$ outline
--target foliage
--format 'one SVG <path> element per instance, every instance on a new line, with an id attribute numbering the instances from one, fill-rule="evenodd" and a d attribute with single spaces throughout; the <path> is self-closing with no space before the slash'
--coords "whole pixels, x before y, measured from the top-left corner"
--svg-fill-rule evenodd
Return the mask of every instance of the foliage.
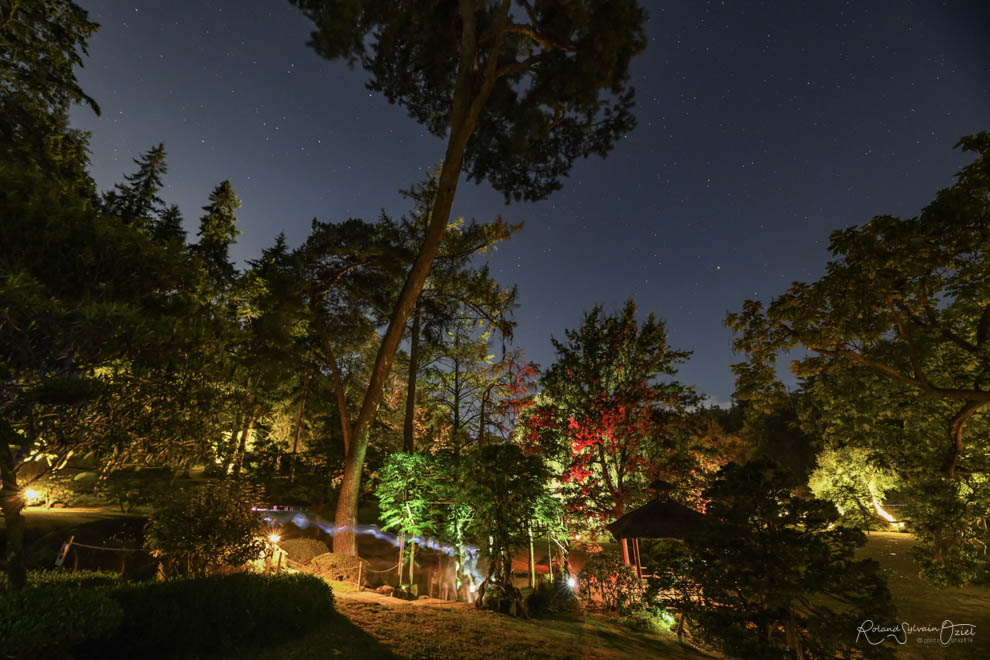
<path id="1" fill-rule="evenodd" d="M 162 495 L 163 491 L 169 486 L 173 476 L 171 470 L 160 468 L 126 468 L 108 473 L 97 484 L 97 494 L 107 499 L 118 503 L 122 512 L 132 512 L 136 507 L 149 504 Z"/>
<path id="2" fill-rule="evenodd" d="M 329 549 L 325 543 L 317 539 L 305 538 L 294 538 L 290 539 L 284 539 L 279 542 L 279 548 L 286 552 L 289 559 L 302 564 L 309 564 L 316 556 L 328 553 Z"/>
<path id="3" fill-rule="evenodd" d="M 577 600 L 572 589 L 567 581 L 558 577 L 552 581 L 543 581 L 536 585 L 536 589 L 526 597 L 525 603 L 527 615 L 535 617 L 572 612 L 576 610 Z"/>
<path id="4" fill-rule="evenodd" d="M 655 607 L 646 607 L 646 608 L 635 610 L 629 613 L 624 620 L 632 629 L 657 635 L 661 635 L 670 631 L 675 627 L 675 618 L 671 613 L 661 608 Z"/>
<path id="5" fill-rule="evenodd" d="M 791 494 L 795 481 L 772 462 L 761 460 L 742 466 L 731 464 L 721 470 L 716 481 L 704 493 L 710 500 L 703 528 L 687 540 L 689 554 L 672 550 L 673 568 L 658 587 L 675 590 L 672 605 L 687 616 L 693 633 L 732 657 L 783 657 L 830 658 L 855 652 L 870 657 L 889 657 L 890 648 L 855 646 L 855 629 L 865 620 L 894 621 L 892 603 L 886 583 L 875 560 L 854 560 L 854 550 L 866 542 L 862 531 L 835 525 L 839 518 L 832 503 L 801 499 Z"/>
<path id="6" fill-rule="evenodd" d="M 418 298 L 443 242 L 460 176 L 466 164 L 469 176 L 487 180 L 508 197 L 540 199 L 556 189 L 576 158 L 594 153 L 604 156 L 619 137 L 632 128 L 633 89 L 628 85 L 629 61 L 647 45 L 643 30 L 646 15 L 634 0 L 605 3 L 570 2 L 533 6 L 525 3 L 513 13 L 511 0 L 497 6 L 465 0 L 437 3 L 394 3 L 390 0 L 355 3 L 348 0 L 296 0 L 297 5 L 316 27 L 309 44 L 323 57 L 359 62 L 372 75 L 371 88 L 382 91 L 389 100 L 403 104 L 415 119 L 448 140 L 422 242 L 394 302 L 369 375 L 358 414 L 351 424 L 342 419 L 348 448 L 335 517 L 336 528 L 348 530 L 356 524 L 361 475 L 368 446 L 368 432 L 377 413 L 394 360 Z M 335 550 L 356 554 L 356 539 L 351 531 L 335 534 Z"/>
<path id="7" fill-rule="evenodd" d="M 68 108 L 73 103 L 86 104 L 99 115 L 99 109 L 95 101 L 83 92 L 75 75 L 75 68 L 82 65 L 82 55 L 86 55 L 88 39 L 98 27 L 75 2 L 63 0 L 36 0 L 28 3 L 5 0 L 0 3 L 0 109 L 0 156 L 5 163 L 17 162 L 46 171 L 69 185 L 87 184 L 79 179 L 86 161 L 85 149 L 86 135 L 68 128 Z"/>
<path id="8" fill-rule="evenodd" d="M 330 586 L 318 578 L 306 575 L 281 575 L 233 574 L 187 579 L 174 579 L 161 582 L 121 583 L 109 592 L 127 614 L 121 625 L 110 633 L 78 649 L 77 657 L 96 658 L 172 657 L 215 654 L 249 642 L 255 645 L 277 642 L 307 631 L 327 622 L 335 607 Z"/>
<path id="9" fill-rule="evenodd" d="M 985 407 L 990 401 L 985 383 L 990 374 L 990 134 L 982 133 L 959 140 L 963 150 L 977 153 L 976 159 L 959 172 L 955 185 L 940 191 L 919 216 L 905 220 L 881 215 L 866 224 L 834 232 L 830 241 L 831 260 L 824 276 L 814 283 L 797 283 L 767 305 L 747 300 L 741 312 L 728 315 L 725 323 L 738 333 L 734 348 L 748 354 L 749 362 L 734 366 L 740 395 L 761 407 L 782 392 L 774 380 L 774 366 L 779 352 L 801 347 L 811 354 L 792 363 L 816 410 L 810 421 L 822 435 L 836 434 L 838 447 L 850 442 L 877 453 L 896 453 L 898 461 L 888 467 L 912 484 L 908 515 L 929 548 L 930 574 L 940 581 L 962 583 L 986 574 L 987 560 L 980 558 L 988 540 L 982 520 L 990 503 Z"/>
<path id="10" fill-rule="evenodd" d="M 363 565 L 364 574 L 368 575 L 368 569 L 371 565 L 367 561 L 354 556 L 340 553 L 325 552 L 314 557 L 310 561 L 310 566 L 314 572 L 324 578 L 336 581 L 356 581 L 360 563 Z"/>
<path id="11" fill-rule="evenodd" d="M 238 566 L 258 557 L 265 547 L 265 528 L 258 513 L 251 508 L 259 502 L 258 493 L 249 486 L 227 482 L 207 482 L 201 485 L 173 491 L 157 502 L 147 527 L 146 546 L 157 554 L 168 573 L 182 575 L 205 575 L 225 566 Z"/>
<path id="12" fill-rule="evenodd" d="M 517 615 L 525 613 L 521 595 L 512 582 L 512 558 L 515 551 L 528 543 L 530 525 L 537 513 L 540 501 L 548 497 L 546 486 L 548 475 L 545 465 L 539 456 L 527 456 L 517 446 L 506 444 L 495 444 L 479 448 L 471 452 L 463 463 L 456 503 L 473 510 L 474 515 L 465 527 L 466 537 L 481 549 L 482 555 L 488 559 L 489 566 L 487 575 L 479 587 L 477 605 Z"/>
<path id="13" fill-rule="evenodd" d="M 384 529 L 392 529 L 410 536 L 422 536 L 435 534 L 437 530 L 438 507 L 438 480 L 445 477 L 437 473 L 435 462 L 431 455 L 396 453 L 390 455 L 379 472 L 379 482 L 375 492 L 379 502 L 380 518 Z"/>
<path id="14" fill-rule="evenodd" d="M 579 330 L 565 330 L 566 341 L 552 340 L 558 357 L 542 378 L 543 392 L 534 405 L 524 412 L 524 446 L 552 457 L 560 466 L 557 476 L 567 508 L 598 525 L 621 516 L 628 507 L 644 502 L 647 484 L 656 479 L 664 479 L 683 487 L 686 492 L 700 488 L 702 474 L 717 464 L 713 450 L 689 429 L 687 408 L 698 401 L 693 389 L 671 379 L 676 375 L 676 366 L 690 354 L 669 348 L 665 325 L 651 314 L 641 325 L 636 320 L 636 305 L 631 299 L 618 314 L 606 315 L 600 306 L 586 314 Z"/>
<path id="15" fill-rule="evenodd" d="M 80 579 L 65 579 L 60 575 L 57 580 L 47 576 L 37 578 L 33 576 L 28 586 L 17 591 L 0 591 L 0 653 L 3 657 L 24 658 L 53 657 L 87 640 L 98 638 L 117 628 L 124 619 L 124 610 L 109 594 L 107 589 L 98 587 L 110 578 L 85 576 Z"/>
<path id="16" fill-rule="evenodd" d="M 561 186 L 559 181 L 577 157 L 606 154 L 617 139 L 633 129 L 633 91 L 628 82 L 629 61 L 645 48 L 645 13 L 634 0 L 607 2 L 480 3 L 476 2 L 404 3 L 381 0 L 358 3 L 329 0 L 293 0 L 317 27 L 309 44 L 323 57 L 360 63 L 371 76 L 369 87 L 407 108 L 411 116 L 439 137 L 471 115 L 476 125 L 464 158 L 469 179 L 487 180 L 508 198 L 539 200 Z"/>
<path id="17" fill-rule="evenodd" d="M 868 529 L 881 524 L 885 527 L 887 522 L 879 517 L 874 508 L 874 504 L 882 504 L 885 493 L 897 486 L 897 476 L 885 469 L 877 466 L 867 450 L 860 447 L 848 447 L 840 449 L 827 448 L 818 455 L 816 468 L 809 479 L 809 487 L 814 497 L 832 502 L 836 507 L 845 523 L 862 528 Z"/>
<path id="18" fill-rule="evenodd" d="M 605 610 L 614 610 L 624 614 L 633 610 L 642 609 L 643 601 L 643 588 L 640 580 L 631 567 L 624 565 L 616 553 L 604 550 L 590 555 L 584 567 L 577 577 L 582 597 L 589 602 L 600 601 Z"/>

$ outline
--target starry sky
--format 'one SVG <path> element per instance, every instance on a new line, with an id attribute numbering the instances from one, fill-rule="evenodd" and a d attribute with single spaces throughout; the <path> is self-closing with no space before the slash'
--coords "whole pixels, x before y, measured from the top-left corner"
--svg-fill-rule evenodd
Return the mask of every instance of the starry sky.
<path id="1" fill-rule="evenodd" d="M 628 297 L 666 321 L 672 346 L 694 352 L 678 376 L 717 403 L 728 402 L 733 389 L 731 335 L 721 321 L 747 298 L 769 299 L 797 280 L 813 280 L 823 272 L 830 230 L 868 221 L 874 214 L 915 215 L 967 160 L 951 148 L 960 136 L 990 128 L 990 9 L 983 1 L 861 0 L 853 2 L 647 2 L 649 46 L 632 67 L 639 125 L 607 157 L 578 162 L 561 190 L 542 202 L 507 205 L 489 186 L 461 183 L 453 215 L 525 223 L 525 228 L 488 259 L 499 282 L 520 286 L 517 343 L 530 359 L 547 366 L 554 358 L 549 336 L 563 336 L 594 303 L 616 311 Z M 376 218 L 381 210 L 398 217 L 409 205 L 399 194 L 441 159 L 445 144 L 365 86 L 365 72 L 321 59 L 305 46 L 312 25 L 288 2 L 253 0 L 125 3 L 121 0 L 77 0 L 102 27 L 91 40 L 80 84 L 103 108 L 100 118 L 80 107 L 73 112 L 73 125 L 91 132 L 92 172 L 103 190 L 134 170 L 131 158 L 164 141 L 170 165 L 162 197 L 181 206 L 192 239 L 211 188 L 230 178 L 244 205 L 238 214 L 242 235 L 231 253 L 240 262 L 254 257 L 283 230 L 292 246 L 304 241 L 311 219 Z"/>

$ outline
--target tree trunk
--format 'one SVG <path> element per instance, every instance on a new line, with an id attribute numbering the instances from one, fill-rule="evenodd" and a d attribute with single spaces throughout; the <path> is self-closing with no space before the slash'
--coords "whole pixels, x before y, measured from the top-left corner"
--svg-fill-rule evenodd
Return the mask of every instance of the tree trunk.
<path id="1" fill-rule="evenodd" d="M 297 454 L 301 431 L 301 425 L 308 394 L 308 388 L 310 376 L 307 372 L 303 385 L 303 391 L 295 423 L 295 430 L 293 443 L 292 456 L 290 466 L 290 476 L 289 483 L 293 485 L 294 481 Z"/>
<path id="2" fill-rule="evenodd" d="M 248 421 L 242 432 L 234 462 L 232 475 L 235 480 L 239 479 L 246 450 L 246 442 L 249 435 L 252 430 L 261 407 L 255 406 L 248 418 Z"/>
<path id="3" fill-rule="evenodd" d="M 24 520 L 21 514 L 24 504 L 17 481 L 13 455 L 10 450 L 10 441 L 15 439 L 13 431 L 4 420 L 0 420 L 0 478 L 2 485 L 0 492 L 0 507 L 3 513 L 6 532 L 6 571 L 9 590 L 21 589 L 26 583 L 26 573 L 23 554 Z"/>
<path id="4" fill-rule="evenodd" d="M 415 449 L 414 424 L 416 387 L 418 373 L 419 349 L 421 316 L 420 305 L 416 304 L 411 331 L 410 348 L 410 360 L 407 384 L 407 394 L 403 433 L 405 453 L 413 453 Z"/>
<path id="5" fill-rule="evenodd" d="M 535 589 L 536 585 L 535 558 L 535 551 L 533 534 L 531 526 L 528 526 L 529 544 L 529 574 L 530 588 Z"/>
<path id="6" fill-rule="evenodd" d="M 384 387 L 409 317 L 428 276 L 433 261 L 439 250 L 449 219 L 466 147 L 496 81 L 495 71 L 505 31 L 497 29 L 496 46 L 490 50 L 485 72 L 480 86 L 476 70 L 477 42 L 472 4 L 466 0 L 460 0 L 460 11 L 462 27 L 458 68 L 451 103 L 450 133 L 438 183 L 434 205 L 423 243 L 399 295 L 386 331 L 378 350 L 360 411 L 351 430 L 351 442 L 346 455 L 342 485 L 335 516 L 334 552 L 356 555 L 357 551 L 353 527 L 356 523 L 361 474 L 367 449 L 368 431 L 384 393 Z M 507 2 L 499 23 L 501 28 L 507 19 L 508 7 Z"/>

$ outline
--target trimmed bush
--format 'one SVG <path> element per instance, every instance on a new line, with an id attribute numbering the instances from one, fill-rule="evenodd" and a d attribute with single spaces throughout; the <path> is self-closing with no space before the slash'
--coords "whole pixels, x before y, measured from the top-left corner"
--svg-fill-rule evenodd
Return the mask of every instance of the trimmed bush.
<path id="1" fill-rule="evenodd" d="M 616 610 L 621 613 L 626 613 L 642 606 L 643 592 L 642 584 L 630 566 L 625 566 L 615 553 L 603 551 L 594 554 L 589 557 L 583 569 L 578 576 L 582 597 L 591 603 L 599 601 L 606 610 Z"/>
<path id="2" fill-rule="evenodd" d="M 305 538 L 283 539 L 278 546 L 287 553 L 289 559 L 302 564 L 309 564 L 313 558 L 319 555 L 325 554 L 329 552 L 329 548 L 324 542 L 317 539 Z"/>
<path id="3" fill-rule="evenodd" d="M 318 555 L 310 560 L 310 566 L 315 573 L 323 578 L 338 581 L 353 581 L 357 579 L 357 568 L 359 562 L 364 565 L 364 574 L 367 575 L 370 564 L 365 560 L 349 555 L 331 552 Z"/>
<path id="4" fill-rule="evenodd" d="M 235 574 L 120 585 L 110 593 L 128 615 L 117 629 L 97 642 L 86 644 L 77 656 L 93 658 L 175 657 L 229 651 L 247 643 L 260 644 L 278 641 L 307 631 L 328 619 L 333 614 L 333 596 L 330 587 L 320 579 L 306 575 L 280 575 Z"/>
<path id="5" fill-rule="evenodd" d="M 0 591 L 0 657 L 31 658 L 63 654 L 73 647 L 88 640 L 99 638 L 118 628 L 125 614 L 119 603 L 110 596 L 110 586 L 115 580 L 102 574 L 84 575 L 80 581 L 71 581 L 71 575 L 60 573 L 48 573 L 39 577 L 33 576 L 26 588 L 13 592 Z"/>

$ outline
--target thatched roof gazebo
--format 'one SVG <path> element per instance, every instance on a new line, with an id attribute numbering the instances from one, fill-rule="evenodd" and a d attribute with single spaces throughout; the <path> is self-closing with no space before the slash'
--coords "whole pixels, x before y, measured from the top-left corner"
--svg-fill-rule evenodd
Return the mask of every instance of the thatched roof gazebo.
<path id="1" fill-rule="evenodd" d="M 623 516 L 606 526 L 607 530 L 620 542 L 624 564 L 634 563 L 637 575 L 642 577 L 642 568 L 640 560 L 638 538 L 683 540 L 697 531 L 705 519 L 704 515 L 668 498 L 673 486 L 665 482 L 656 481 L 649 487 L 656 492 L 657 498 Z M 628 539 L 632 539 L 631 547 Z"/>
<path id="2" fill-rule="evenodd" d="M 704 518 L 704 515 L 674 501 L 654 500 L 630 512 L 605 527 L 616 539 L 635 538 L 664 539 L 675 539 L 682 540 L 694 533 L 699 527 Z"/>

